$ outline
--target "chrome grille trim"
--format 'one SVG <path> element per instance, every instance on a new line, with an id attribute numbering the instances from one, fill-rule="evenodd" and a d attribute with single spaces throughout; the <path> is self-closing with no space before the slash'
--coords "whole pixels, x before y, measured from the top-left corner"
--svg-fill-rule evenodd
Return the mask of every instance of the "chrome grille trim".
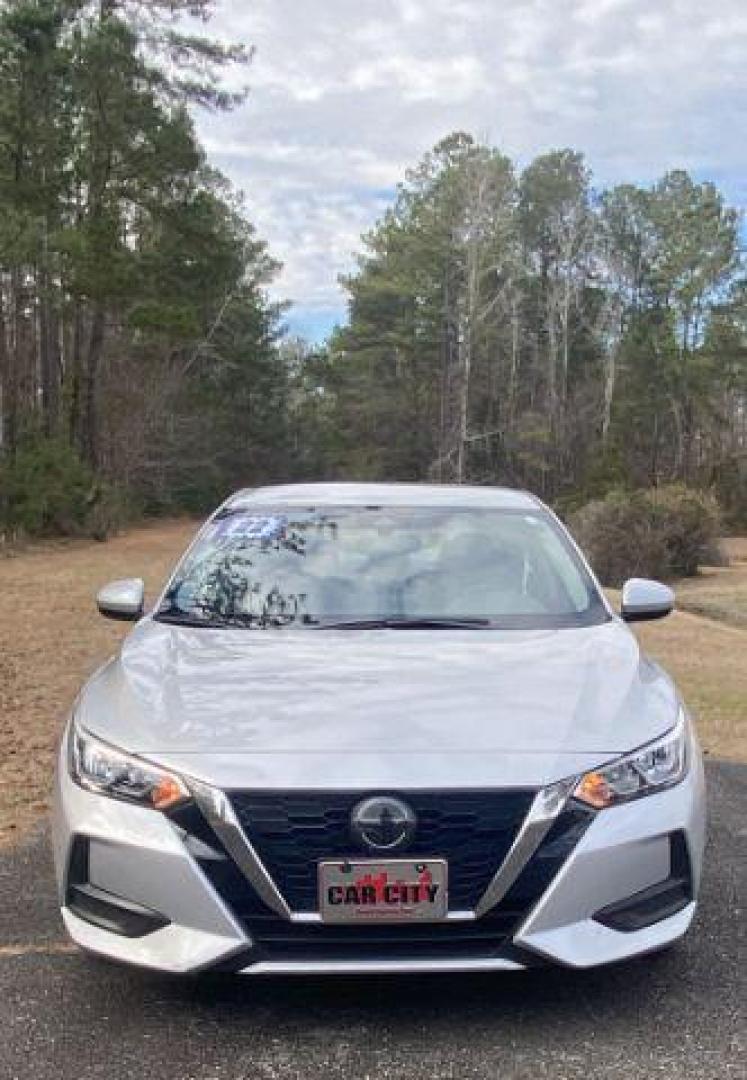
<path id="1" fill-rule="evenodd" d="M 260 961 L 239 970 L 239 975 L 258 976 L 271 975 L 300 976 L 369 974 L 430 973 L 470 973 L 525 970 L 525 965 L 509 959 L 492 958 L 484 959 L 458 959 L 450 960 L 445 958 L 424 960 L 413 959 L 403 960 L 277 961 Z"/>
<path id="2" fill-rule="evenodd" d="M 189 787 L 200 809 L 256 893 L 272 911 L 291 922 L 304 923 L 322 923 L 321 913 L 314 911 L 295 911 L 291 909 L 246 835 L 225 792 L 194 780 L 189 780 Z M 478 919 L 498 905 L 527 865 L 556 819 L 560 814 L 577 782 L 576 776 L 544 788 L 538 792 L 507 854 L 473 910 L 449 911 L 447 921 L 463 922 Z"/>
<path id="3" fill-rule="evenodd" d="M 528 863 L 562 810 L 577 781 L 573 778 L 542 789 L 538 792 L 512 845 L 475 908 L 474 917 L 479 918 L 488 912 L 502 900 Z"/>
<path id="4" fill-rule="evenodd" d="M 240 826 L 229 799 L 222 790 L 191 780 L 188 785 L 201 811 L 257 894 L 267 906 L 277 914 L 289 920 L 293 918 L 293 914 Z"/>

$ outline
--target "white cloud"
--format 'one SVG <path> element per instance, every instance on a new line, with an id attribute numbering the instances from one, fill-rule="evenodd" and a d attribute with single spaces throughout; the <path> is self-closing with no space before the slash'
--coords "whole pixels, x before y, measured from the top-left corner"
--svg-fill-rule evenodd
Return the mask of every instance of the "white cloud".
<path id="1" fill-rule="evenodd" d="M 439 60 L 424 58 L 411 55 L 391 55 L 385 59 L 366 61 L 351 72 L 350 84 L 353 92 L 380 91 L 386 93 L 398 91 L 403 105 L 419 101 L 429 101 L 435 104 L 472 100 L 484 84 L 485 74 L 477 57 L 466 54 Z"/>
<path id="2" fill-rule="evenodd" d="M 341 309 L 344 302 L 336 277 L 351 267 L 361 233 L 380 215 L 397 180 L 440 138 L 457 128 L 490 138 L 520 163 L 555 145 L 583 149 L 599 183 L 623 179 L 646 182 L 671 167 L 688 167 L 700 176 L 711 175 L 736 198 L 743 197 L 747 152 L 742 135 L 747 107 L 747 17 L 744 0 L 660 0 L 468 0 L 252 0 L 246 4 L 224 0 L 213 26 L 222 36 L 257 46 L 248 76 L 251 92 L 246 104 L 229 116 L 199 116 L 199 129 L 214 162 L 245 190 L 252 218 L 286 267 L 276 289 L 304 309 Z"/>

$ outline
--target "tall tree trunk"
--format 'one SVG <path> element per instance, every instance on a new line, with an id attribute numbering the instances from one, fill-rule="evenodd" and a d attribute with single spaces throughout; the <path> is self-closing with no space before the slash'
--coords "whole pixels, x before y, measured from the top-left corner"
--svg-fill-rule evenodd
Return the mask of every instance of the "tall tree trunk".
<path id="1" fill-rule="evenodd" d="M 463 483 L 466 478 L 469 431 L 469 405 L 473 358 L 473 347 L 475 339 L 478 319 L 479 289 L 479 250 L 478 241 L 473 238 L 468 242 L 467 257 L 467 292 L 459 344 L 461 354 L 460 371 L 457 458 L 457 483 Z"/>
<path id="2" fill-rule="evenodd" d="M 547 363 L 548 408 L 551 430 L 555 432 L 557 409 L 557 357 L 558 353 L 557 338 L 557 330 L 555 322 L 555 314 L 552 306 L 548 299 L 547 312 L 547 334 L 548 340 Z"/>
<path id="3" fill-rule="evenodd" d="M 68 369 L 69 373 L 68 383 L 69 387 L 68 396 L 68 426 L 70 443 L 82 451 L 81 393 L 82 375 L 83 323 L 82 305 L 80 299 L 76 297 L 73 302 L 70 353 Z"/>
<path id="4" fill-rule="evenodd" d="M 25 363 L 26 332 L 24 308 L 24 289 L 22 283 L 21 269 L 15 265 L 10 274 L 10 292 L 11 324 L 8 344 L 10 401 L 9 448 L 12 457 L 17 448 L 21 432 L 21 421 L 24 405 L 24 384 L 28 391 L 28 372 L 24 371 Z"/>
<path id="5" fill-rule="evenodd" d="M 514 292 L 511 301 L 511 353 L 509 387 L 507 421 L 507 426 L 510 431 L 514 429 L 516 410 L 518 385 L 519 365 L 519 340 L 520 328 L 518 299 Z"/>
<path id="6" fill-rule="evenodd" d="M 566 269 L 564 280 L 561 313 L 562 349 L 562 363 L 561 372 L 560 395 L 562 409 L 565 411 L 568 389 L 570 350 L 569 332 L 571 301 L 571 290 L 569 273 Z"/>
<path id="7" fill-rule="evenodd" d="M 82 449 L 85 460 L 95 469 L 98 463 L 98 429 L 97 386 L 105 335 L 105 310 L 102 302 L 97 302 L 94 307 L 91 323 L 89 342 L 86 360 L 83 405 L 83 428 Z"/>
<path id="8" fill-rule="evenodd" d="M 650 469 L 650 473 L 649 478 L 651 487 L 657 487 L 659 482 L 659 426 L 658 415 L 654 413 L 651 450 Z"/>
<path id="9" fill-rule="evenodd" d="M 685 484 L 693 483 L 694 465 L 695 435 L 695 420 L 693 402 L 688 395 L 683 403 L 681 412 L 682 420 L 682 474 L 681 478 Z"/>
<path id="10" fill-rule="evenodd" d="M 9 458 L 14 456 L 17 444 L 17 381 L 14 360 L 14 349 L 8 339 L 9 326 L 6 317 L 6 297 L 4 288 L 0 283 L 0 392 L 2 404 L 2 413 L 0 421 L 0 448 Z"/>
<path id="11" fill-rule="evenodd" d="M 39 291 L 39 353 L 40 395 L 42 415 L 42 428 L 46 436 L 53 434 L 57 427 L 59 404 L 59 386 L 58 379 L 59 367 L 57 318 L 50 297 L 50 280 L 48 272 L 45 267 L 38 273 Z"/>
<path id="12" fill-rule="evenodd" d="M 603 443 L 607 443 L 611 422 L 611 416 L 617 376 L 617 344 L 612 344 L 607 352 L 604 376 L 603 399 L 603 410 L 601 434 Z"/>
<path id="13" fill-rule="evenodd" d="M 459 420 L 457 453 L 456 476 L 457 483 L 463 483 L 466 476 L 466 461 L 468 441 L 469 397 L 472 361 L 472 348 L 471 337 L 468 326 L 460 345 L 462 354 L 460 370 L 459 409 Z"/>
<path id="14" fill-rule="evenodd" d="M 449 301 L 449 283 L 447 275 L 444 291 L 444 310 L 441 325 L 441 360 L 439 406 L 439 417 L 437 471 L 436 478 L 439 482 L 443 482 L 443 467 L 446 448 L 447 394 L 448 390 L 451 349 L 451 327 Z"/>

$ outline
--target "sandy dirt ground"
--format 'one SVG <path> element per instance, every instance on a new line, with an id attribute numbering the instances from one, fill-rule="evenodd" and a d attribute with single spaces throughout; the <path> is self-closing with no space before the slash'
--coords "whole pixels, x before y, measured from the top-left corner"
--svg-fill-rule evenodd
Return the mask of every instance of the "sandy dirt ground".
<path id="1" fill-rule="evenodd" d="M 83 679 L 115 650 L 128 626 L 100 618 L 93 602 L 96 590 L 108 580 L 124 576 L 142 576 L 152 597 L 197 527 L 192 521 L 171 521 L 138 528 L 102 544 L 81 541 L 38 545 L 0 560 L 0 843 L 14 841 L 46 811 L 55 748 L 63 720 Z M 728 570 L 708 571 L 693 582 L 682 583 L 681 596 L 686 608 L 667 620 L 643 626 L 638 632 L 647 649 L 670 670 L 697 716 L 701 739 L 706 750 L 714 756 L 747 760 L 747 628 L 733 612 L 747 597 L 747 540 L 729 542 L 732 565 Z M 691 604 L 709 615 L 692 614 Z"/>
<path id="2" fill-rule="evenodd" d="M 152 597 L 197 526 L 191 521 L 172 521 L 133 530 L 103 543 L 80 541 L 39 545 L 11 556 L 0 556 L 0 842 L 12 840 L 46 811 L 53 758 L 61 725 L 83 679 L 115 651 L 129 626 L 99 617 L 93 599 L 98 588 L 109 580 L 125 576 L 142 576 Z"/>

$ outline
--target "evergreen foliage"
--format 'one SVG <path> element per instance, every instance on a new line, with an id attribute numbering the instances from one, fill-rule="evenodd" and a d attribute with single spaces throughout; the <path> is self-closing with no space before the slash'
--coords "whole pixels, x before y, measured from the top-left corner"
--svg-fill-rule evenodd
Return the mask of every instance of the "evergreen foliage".
<path id="1" fill-rule="evenodd" d="M 246 219 L 241 200 L 208 164 L 196 139 L 188 107 L 228 109 L 242 97 L 223 88 L 223 69 L 248 61 L 250 51 L 181 32 L 179 14 L 210 16 L 208 0 L 101 0 L 96 4 L 59 0 L 9 0 L 0 9 L 0 455 L 5 479 L 4 510 L 8 527 L 33 532 L 79 528 L 95 518 L 94 531 L 106 530 L 105 499 L 90 494 L 118 487 L 149 508 L 203 505 L 237 478 L 249 483 L 268 472 L 268 451 L 277 433 L 268 423 L 268 410 L 283 400 L 287 378 L 275 346 L 280 314 L 264 293 L 277 268 Z M 53 466 L 57 466 L 60 504 L 54 500 Z"/>
<path id="2" fill-rule="evenodd" d="M 622 496 L 605 494 L 681 484 L 716 492 L 732 529 L 747 523 L 747 286 L 740 251 L 738 218 L 715 187 L 674 170 L 649 188 L 626 184 L 598 192 L 582 154 L 570 149 L 551 150 L 520 169 L 498 150 L 458 131 L 442 141 L 405 175 L 391 206 L 365 237 L 356 270 L 345 279 L 350 319 L 321 347 L 282 339 L 282 308 L 269 302 L 266 289 L 279 268 L 249 222 L 241 199 L 208 163 L 194 133 L 191 109 L 230 109 L 243 95 L 227 88 L 226 71 L 247 64 L 252 51 L 183 32 L 181 15 L 210 16 L 210 0 L 6 0 L 0 9 L 0 508 L 5 533 L 90 530 L 103 535 L 128 504 L 150 512 L 205 509 L 234 487 L 277 479 L 325 477 L 499 483 L 529 488 L 565 512 L 602 498 L 599 521 L 622 513 Z"/>
<path id="3" fill-rule="evenodd" d="M 638 488 L 677 482 L 720 489 L 734 522 L 747 517 L 743 496 L 747 449 L 747 313 L 744 268 L 739 256 L 739 218 L 711 183 L 696 183 L 683 171 L 672 172 L 648 189 L 625 185 L 596 193 L 582 155 L 566 149 L 542 155 L 520 172 L 499 152 L 458 133 L 439 144 L 405 180 L 392 207 L 367 235 L 358 268 L 344 283 L 349 293 L 349 322 L 332 339 L 326 363 L 318 366 L 317 398 L 325 400 L 325 422 L 335 428 L 335 440 L 325 435 L 329 464 L 337 475 L 507 484 L 529 488 L 559 506 L 574 507 L 615 487 Z"/>

